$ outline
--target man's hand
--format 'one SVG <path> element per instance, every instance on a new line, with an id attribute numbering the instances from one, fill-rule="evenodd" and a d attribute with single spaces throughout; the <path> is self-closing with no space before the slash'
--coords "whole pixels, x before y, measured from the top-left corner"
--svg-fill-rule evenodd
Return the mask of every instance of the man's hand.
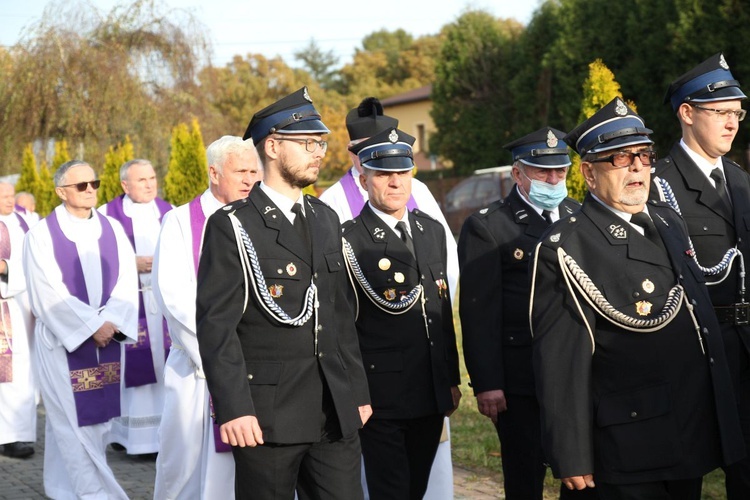
<path id="1" fill-rule="evenodd" d="M 490 391 L 481 392 L 476 395 L 478 409 L 481 414 L 491 419 L 493 423 L 497 423 L 497 415 L 507 410 L 507 403 L 503 390 L 492 390 Z"/>
<path id="2" fill-rule="evenodd" d="M 363 406 L 359 406 L 358 408 L 360 416 L 362 422 L 362 426 L 366 425 L 365 424 L 369 419 L 373 413 L 373 411 L 371 405 L 365 405 Z"/>
<path id="3" fill-rule="evenodd" d="M 116 326 L 112 323 L 106 320 L 103 325 L 93 333 L 92 337 L 97 347 L 103 348 L 107 346 L 113 338 L 114 334 L 118 331 Z"/>
<path id="4" fill-rule="evenodd" d="M 255 416 L 242 416 L 226 423 L 220 426 L 220 433 L 222 442 L 234 446 L 244 447 L 247 446 L 253 447 L 264 444 L 261 429 Z"/>
<path id="5" fill-rule="evenodd" d="M 148 273 L 152 272 L 153 256 L 136 256 L 136 261 L 137 269 L 138 273 Z"/>
<path id="6" fill-rule="evenodd" d="M 458 386 L 451 386 L 451 392 L 453 404 L 453 408 L 446 412 L 445 415 L 447 417 L 451 416 L 454 411 L 458 408 L 459 404 L 462 394 Z"/>
<path id="7" fill-rule="evenodd" d="M 592 474 L 585 474 L 587 475 L 570 477 L 561 479 L 562 483 L 570 490 L 582 490 L 588 487 L 594 489 L 595 485 Z"/>

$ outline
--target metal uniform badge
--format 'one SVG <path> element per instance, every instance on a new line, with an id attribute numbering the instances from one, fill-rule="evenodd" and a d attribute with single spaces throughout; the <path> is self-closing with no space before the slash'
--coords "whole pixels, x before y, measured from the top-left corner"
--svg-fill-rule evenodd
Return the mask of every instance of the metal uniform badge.
<path id="1" fill-rule="evenodd" d="M 292 276 L 296 275 L 297 271 L 297 270 L 296 266 L 292 263 L 288 263 L 286 267 L 286 272 L 291 276 Z"/>
<path id="2" fill-rule="evenodd" d="M 647 301 L 638 301 L 640 302 L 636 302 L 636 311 L 638 315 L 642 316 L 646 316 L 650 314 L 651 313 L 652 303 L 651 303 Z"/>
<path id="3" fill-rule="evenodd" d="M 424 232 L 424 229 L 420 222 L 418 220 L 414 222 L 420 232 Z"/>
<path id="4" fill-rule="evenodd" d="M 398 140 L 398 135 L 395 129 L 392 129 L 388 137 L 388 138 L 392 143 L 396 143 Z"/>
<path id="5" fill-rule="evenodd" d="M 400 272 L 396 272 L 394 275 L 394 279 L 398 284 L 404 283 L 405 279 L 405 278 L 404 274 Z"/>
<path id="6" fill-rule="evenodd" d="M 380 240 L 384 239 L 386 234 L 384 230 L 382 228 L 376 227 L 373 231 L 373 236 L 378 239 Z"/>
<path id="7" fill-rule="evenodd" d="M 548 130 L 546 143 L 548 147 L 553 148 L 555 148 L 558 144 L 558 139 L 551 130 Z"/>
<path id="8" fill-rule="evenodd" d="M 516 248 L 513 254 L 514 258 L 517 260 L 522 260 L 524 253 L 522 249 L 518 248 Z"/>
<path id="9" fill-rule="evenodd" d="M 488 208 L 484 208 L 480 210 L 479 209 L 479 213 L 483 215 L 487 213 L 488 212 Z"/>
<path id="10" fill-rule="evenodd" d="M 391 288 L 384 291 L 384 297 L 389 301 L 393 301 L 396 297 L 396 290 L 392 288 Z"/>
<path id="11" fill-rule="evenodd" d="M 550 241 L 554 243 L 555 243 L 559 242 L 561 234 L 559 233 L 557 233 L 550 236 Z"/>
<path id="12" fill-rule="evenodd" d="M 609 231 L 612 236 L 617 239 L 627 239 L 627 231 L 623 226 L 614 224 L 609 226 Z"/>
<path id="13" fill-rule="evenodd" d="M 379 269 L 386 271 L 391 268 L 391 263 L 389 259 L 385 258 L 383 258 L 379 260 L 378 265 Z"/>
<path id="14" fill-rule="evenodd" d="M 627 107 L 623 101 L 619 98 L 618 97 L 615 108 L 615 113 L 619 116 L 626 116 L 627 114 Z"/>
<path id="15" fill-rule="evenodd" d="M 268 290 L 271 296 L 272 297 L 276 299 L 281 297 L 283 294 L 283 290 L 284 286 L 282 285 L 275 284 L 268 287 Z"/>
<path id="16" fill-rule="evenodd" d="M 645 279 L 642 283 L 642 287 L 645 292 L 649 293 L 649 294 L 654 292 L 655 288 L 655 284 L 648 279 Z"/>

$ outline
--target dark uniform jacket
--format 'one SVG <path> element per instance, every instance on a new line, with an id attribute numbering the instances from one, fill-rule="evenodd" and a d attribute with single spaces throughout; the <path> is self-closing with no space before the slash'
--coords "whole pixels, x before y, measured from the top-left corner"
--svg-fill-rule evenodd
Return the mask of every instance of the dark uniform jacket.
<path id="1" fill-rule="evenodd" d="M 312 240 L 312 256 L 293 226 L 257 185 L 247 199 L 236 202 L 217 211 L 208 219 L 198 277 L 197 306 L 197 333 L 202 360 L 218 421 L 220 425 L 241 416 L 252 415 L 257 417 L 266 442 L 287 443 L 316 442 L 321 438 L 324 383 L 328 385 L 343 436 L 350 435 L 362 426 L 357 406 L 369 404 L 369 396 L 358 345 L 353 312 L 346 296 L 349 285 L 341 248 L 340 225 L 335 212 L 314 197 L 305 196 L 305 209 Z M 262 310 L 251 284 L 247 298 L 247 308 L 243 312 L 246 296 L 246 283 L 231 222 L 228 215 L 234 213 L 254 245 L 265 284 L 277 304 L 291 317 L 296 317 L 302 309 L 304 294 L 312 280 L 317 288 L 319 305 L 316 348 L 315 315 L 301 327 L 283 326 Z"/>
<path id="2" fill-rule="evenodd" d="M 446 271 L 446 257 L 445 232 L 441 224 L 419 210 L 409 212 L 409 220 L 416 256 L 416 261 L 399 236 L 374 213 L 368 203 L 358 217 L 343 225 L 343 237 L 349 242 L 365 277 L 377 295 L 391 303 L 398 301 L 420 283 L 424 286 L 426 321 L 422 313 L 422 305 L 419 299 L 409 311 L 400 315 L 394 315 L 382 310 L 372 302 L 354 278 L 358 313 L 356 322 L 362 356 L 372 398 L 373 418 L 405 419 L 443 413 L 454 407 L 450 387 L 460 385 L 458 357 Z"/>
<path id="3" fill-rule="evenodd" d="M 698 477 L 722 464 L 734 462 L 745 455 L 722 340 L 701 273 L 690 256 L 684 221 L 667 205 L 650 201 L 648 209 L 667 250 L 660 248 L 588 194 L 580 212 L 553 225 L 540 242 L 532 263 L 532 333 L 534 337 L 534 369 L 542 414 L 543 442 L 555 476 L 568 477 L 594 473 L 594 481 L 621 484 L 692 478 Z M 672 320 L 651 332 L 631 331 L 598 314 L 599 306 L 593 306 L 596 295 L 587 299 L 575 286 L 573 277 L 563 275 L 559 248 L 573 258 L 607 302 L 618 312 L 643 321 L 659 316 L 667 300 L 667 293 L 678 283 L 683 286 L 693 313 L 684 302 Z M 701 328 L 696 329 L 693 314 Z"/>
<path id="4" fill-rule="evenodd" d="M 712 267 L 718 264 L 728 249 L 736 245 L 744 256 L 746 266 L 750 266 L 750 176 L 735 163 L 723 157 L 723 166 L 727 185 L 733 205 L 733 214 L 723 209 L 717 190 L 678 143 L 672 149 L 669 156 L 657 162 L 655 175 L 667 181 L 673 193 L 686 224 L 699 262 L 704 267 Z M 714 306 L 725 306 L 739 302 L 739 280 L 740 266 L 737 258 L 733 264 L 729 274 L 723 282 L 708 287 Z M 729 324 L 722 324 L 727 345 L 750 352 L 750 326 L 735 327 Z M 659 198 L 659 190 L 651 188 L 651 198 Z M 705 277 L 709 282 L 718 281 L 722 275 Z M 746 371 L 743 375 L 746 379 L 750 374 Z M 745 285 L 750 284 L 750 278 Z"/>
<path id="5" fill-rule="evenodd" d="M 462 321 L 463 353 L 475 394 L 491 390 L 502 390 L 507 394 L 534 395 L 534 388 L 531 349 L 532 342 L 527 314 L 529 303 L 529 259 L 537 243 L 549 224 L 523 200 L 515 186 L 505 200 L 497 201 L 470 216 L 463 225 L 458 246 L 460 269 L 459 307 Z M 571 214 L 581 206 L 577 201 L 566 197 L 559 206 L 560 219 Z"/>

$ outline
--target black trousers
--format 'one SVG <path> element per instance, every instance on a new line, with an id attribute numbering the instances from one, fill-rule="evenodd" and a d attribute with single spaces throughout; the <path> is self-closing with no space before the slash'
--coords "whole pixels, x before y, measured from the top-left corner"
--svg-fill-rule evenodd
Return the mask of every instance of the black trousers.
<path id="1" fill-rule="evenodd" d="M 745 500 L 750 499 L 750 360 L 745 343 L 740 335 L 747 334 L 748 327 L 734 327 L 730 325 L 721 324 L 726 353 L 733 379 L 733 383 L 737 400 L 741 426 L 745 445 L 748 453 L 747 457 L 740 461 L 725 467 L 724 466 L 727 500 Z"/>
<path id="2" fill-rule="evenodd" d="M 594 477 L 600 500 L 700 500 L 701 496 L 701 492 L 702 478 L 689 479 L 685 480 L 663 481 L 622 485 L 615 485 L 597 482 L 595 477 Z"/>
<path id="3" fill-rule="evenodd" d="M 443 415 L 438 414 L 414 419 L 370 419 L 360 432 L 362 451 L 369 495 L 371 500 L 421 500 L 426 492 L 432 465 L 439 443 L 443 425 Z"/>

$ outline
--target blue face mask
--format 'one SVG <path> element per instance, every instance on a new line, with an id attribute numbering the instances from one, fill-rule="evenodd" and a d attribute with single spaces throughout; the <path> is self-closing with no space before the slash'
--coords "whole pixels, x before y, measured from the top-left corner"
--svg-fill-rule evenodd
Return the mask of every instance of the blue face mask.
<path id="1" fill-rule="evenodd" d="M 530 201 L 537 206 L 545 210 L 554 210 L 567 195 L 567 189 L 565 179 L 554 185 L 542 181 L 531 179 L 522 172 L 525 177 L 530 180 L 531 185 L 528 195 Z"/>

